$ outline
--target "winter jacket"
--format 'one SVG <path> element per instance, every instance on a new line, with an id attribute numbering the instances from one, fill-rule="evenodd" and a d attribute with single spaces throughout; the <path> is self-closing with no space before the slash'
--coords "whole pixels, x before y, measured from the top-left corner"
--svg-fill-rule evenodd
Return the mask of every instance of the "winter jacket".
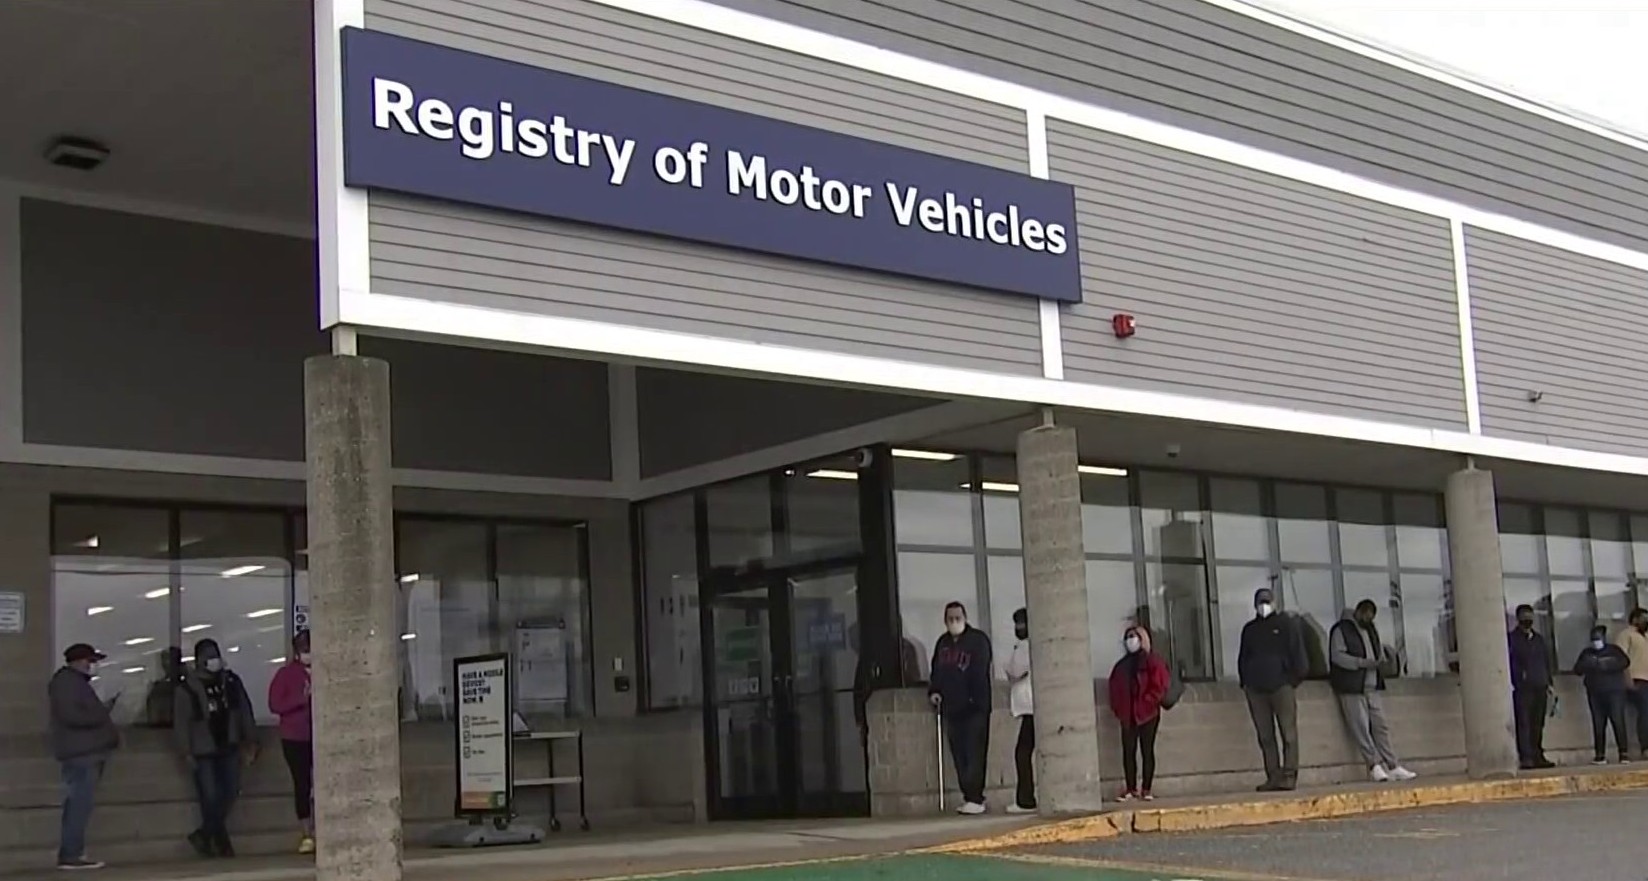
<path id="1" fill-rule="evenodd" d="M 1629 659 L 1630 664 L 1627 675 L 1630 680 L 1648 682 L 1648 637 L 1634 627 L 1627 627 L 1616 636 L 1614 643 L 1623 650 Z"/>
<path id="2" fill-rule="evenodd" d="M 947 632 L 937 640 L 931 666 L 929 693 L 941 695 L 941 711 L 948 715 L 959 715 L 975 712 L 989 712 L 992 708 L 992 647 L 989 638 L 983 631 L 969 625 L 960 636 L 953 636 Z"/>
<path id="3" fill-rule="evenodd" d="M 1273 693 L 1285 687 L 1296 687 L 1307 677 L 1309 664 L 1302 634 L 1302 623 L 1290 614 L 1278 612 L 1266 618 L 1255 617 L 1244 626 L 1240 639 L 1238 658 L 1238 669 L 1241 686 L 1245 689 L 1261 693 Z"/>
<path id="4" fill-rule="evenodd" d="M 1152 651 L 1142 649 L 1134 655 L 1123 657 L 1112 669 L 1108 682 L 1109 700 L 1112 711 L 1125 728 L 1146 724 L 1161 715 L 1161 703 L 1170 686 L 1169 670 L 1162 658 Z"/>
<path id="5" fill-rule="evenodd" d="M 219 743 L 212 730 L 206 678 L 212 675 L 191 665 L 175 691 L 173 737 L 175 745 L 181 755 L 190 758 L 220 755 L 256 742 L 256 725 L 251 701 L 241 678 L 231 670 L 220 671 L 226 714 L 223 744 Z"/>
<path id="6" fill-rule="evenodd" d="M 1383 644 L 1376 628 L 1371 624 L 1364 626 L 1355 620 L 1354 611 L 1347 609 L 1340 622 L 1335 625 L 1330 634 L 1330 665 L 1329 678 L 1332 689 L 1336 694 L 1363 694 L 1370 690 L 1384 691 L 1386 686 L 1381 667 Z"/>
<path id="7" fill-rule="evenodd" d="M 91 677 L 72 667 L 64 666 L 49 680 L 48 689 L 51 740 L 54 756 L 61 761 L 105 755 L 119 747 L 120 736 L 111 718 L 109 709 L 99 698 L 91 684 Z"/>
<path id="8" fill-rule="evenodd" d="M 294 659 L 277 671 L 271 682 L 268 697 L 269 710 L 279 718 L 278 730 L 279 736 L 283 741 L 298 742 L 310 742 L 312 737 L 311 678 L 309 667 Z"/>
<path id="9" fill-rule="evenodd" d="M 1544 637 L 1536 631 L 1522 632 L 1519 627 L 1508 634 L 1511 681 L 1515 690 L 1541 690 L 1549 688 L 1553 682 L 1548 645 Z"/>
<path id="10" fill-rule="evenodd" d="M 1618 645 L 1606 644 L 1601 650 L 1588 646 L 1580 653 L 1574 667 L 1575 672 L 1583 677 L 1585 687 L 1589 692 L 1604 693 L 1622 693 L 1627 689 L 1629 682 L 1626 674 L 1629 667 L 1629 656 Z"/>

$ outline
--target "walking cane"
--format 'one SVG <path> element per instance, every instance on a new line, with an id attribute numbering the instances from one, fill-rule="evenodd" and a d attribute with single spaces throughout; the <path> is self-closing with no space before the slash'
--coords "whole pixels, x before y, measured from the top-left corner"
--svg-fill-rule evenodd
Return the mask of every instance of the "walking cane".
<path id="1" fill-rule="evenodd" d="M 941 710 L 935 712 L 936 728 L 937 733 L 936 746 L 937 777 L 938 783 L 938 804 L 940 813 L 946 811 L 946 791 L 944 769 L 944 748 L 943 715 Z"/>

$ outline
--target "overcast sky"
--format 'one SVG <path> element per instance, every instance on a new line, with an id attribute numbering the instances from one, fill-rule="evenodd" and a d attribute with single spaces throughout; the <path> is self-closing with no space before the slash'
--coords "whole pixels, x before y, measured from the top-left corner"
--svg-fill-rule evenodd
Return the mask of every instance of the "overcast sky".
<path id="1" fill-rule="evenodd" d="M 1438 61 L 1473 78 L 1512 90 L 1524 96 L 1584 113 L 1648 139 L 1648 0 L 1348 0 L 1258 0 L 1259 4 Z"/>

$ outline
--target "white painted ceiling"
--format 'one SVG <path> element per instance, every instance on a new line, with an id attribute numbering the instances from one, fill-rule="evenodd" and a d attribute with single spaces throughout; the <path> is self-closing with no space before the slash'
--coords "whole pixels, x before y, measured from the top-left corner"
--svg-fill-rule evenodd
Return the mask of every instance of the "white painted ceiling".
<path id="1" fill-rule="evenodd" d="M 0 137 L 0 178 L 43 186 L 92 191 L 294 224 L 313 224 L 311 6 L 310 0 L 5 0 L 0 3 Z M 113 155 L 103 167 L 88 173 L 53 167 L 42 159 L 43 150 L 59 134 L 89 137 L 106 143 Z"/>

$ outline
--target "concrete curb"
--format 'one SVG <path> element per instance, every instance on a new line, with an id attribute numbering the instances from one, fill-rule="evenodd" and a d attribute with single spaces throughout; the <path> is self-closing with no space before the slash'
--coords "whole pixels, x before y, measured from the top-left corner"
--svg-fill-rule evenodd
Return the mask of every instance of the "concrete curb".
<path id="1" fill-rule="evenodd" d="M 1128 834 L 1189 832 L 1333 818 L 1398 810 L 1648 788 L 1648 770 L 1559 774 L 1502 780 L 1380 788 L 1322 794 L 1175 807 L 1123 810 L 1043 824 L 1002 834 L 978 838 L 927 849 L 934 853 L 963 853 L 1097 841 Z"/>

